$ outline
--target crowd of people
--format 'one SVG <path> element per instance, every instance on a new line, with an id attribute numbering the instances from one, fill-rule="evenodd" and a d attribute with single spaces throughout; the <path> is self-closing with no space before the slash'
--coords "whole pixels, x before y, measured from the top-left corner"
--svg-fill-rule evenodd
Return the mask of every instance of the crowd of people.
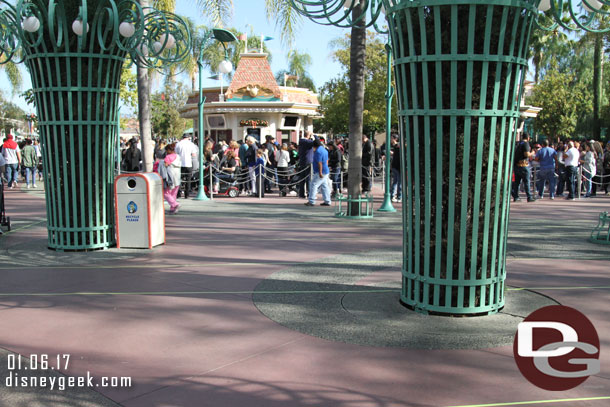
<path id="1" fill-rule="evenodd" d="M 298 142 L 280 143 L 272 136 L 267 136 L 262 144 L 250 135 L 244 141 L 214 142 L 209 138 L 204 141 L 203 153 L 204 181 L 207 193 L 224 193 L 229 186 L 240 193 L 251 196 L 263 196 L 275 188 L 283 196 L 290 194 L 307 200 L 306 205 L 314 205 L 318 191 L 322 193 L 323 205 L 330 205 L 331 200 L 341 193 L 347 179 L 349 147 L 347 138 L 328 140 L 307 131 Z M 599 141 L 559 141 L 551 145 L 547 139 L 538 144 L 533 144 L 525 133 L 515 147 L 511 195 L 514 201 L 520 201 L 520 191 L 524 190 L 528 203 L 543 198 L 546 194 L 550 200 L 567 194 L 566 199 L 573 199 L 581 195 L 587 198 L 602 192 L 608 196 L 610 187 L 610 141 L 603 146 Z M 178 198 L 189 198 L 199 185 L 199 148 L 192 140 L 190 134 L 185 134 L 180 141 L 171 143 L 158 140 L 154 148 L 155 168 L 165 180 L 165 197 L 173 214 L 179 209 Z M 0 159 L 1 172 L 8 188 L 18 187 L 19 174 L 29 188 L 37 188 L 36 179 L 42 179 L 42 154 L 37 140 L 25 139 L 18 144 L 10 134 L 2 141 Z M 385 144 L 379 148 L 364 134 L 362 141 L 362 193 L 371 192 L 372 178 L 385 160 Z M 390 148 L 391 190 L 392 202 L 402 201 L 401 183 L 400 146 L 397 135 L 392 135 Z M 135 137 L 122 145 L 121 158 L 121 170 L 127 172 L 142 171 L 142 157 L 141 144 Z M 533 189 L 531 184 L 533 177 L 536 181 Z"/>
<path id="2" fill-rule="evenodd" d="M 605 195 L 609 195 L 610 179 L 610 142 L 606 142 L 605 147 L 599 142 L 594 140 L 582 142 L 573 140 L 559 141 L 551 145 L 546 139 L 539 144 L 531 145 L 529 135 L 525 133 L 515 149 L 513 170 L 514 175 L 512 189 L 512 197 L 514 201 L 520 201 L 519 192 L 522 183 L 528 202 L 532 202 L 538 199 L 543 199 L 546 186 L 548 198 L 552 200 L 556 197 L 562 197 L 567 191 L 566 199 L 572 200 L 581 195 L 587 198 L 595 196 L 602 191 Z M 533 171 L 535 175 L 535 193 L 533 193 L 530 183 Z"/>
<path id="3" fill-rule="evenodd" d="M 27 189 L 33 188 L 37 188 L 36 179 L 42 180 L 42 154 L 38 140 L 27 138 L 18 143 L 10 133 L 4 139 L 0 147 L 1 152 L 0 157 L 0 168 L 3 168 L 2 175 L 3 179 L 9 189 L 18 188 L 19 175 L 21 175 L 21 179 L 25 181 Z"/>
<path id="4" fill-rule="evenodd" d="M 322 193 L 323 205 L 330 205 L 332 199 L 341 193 L 347 178 L 349 148 L 347 139 L 340 138 L 328 141 L 307 131 L 298 142 L 280 143 L 272 136 L 267 136 L 262 144 L 250 135 L 243 141 L 220 141 L 216 143 L 209 139 L 204 140 L 203 155 L 203 183 L 206 193 L 223 194 L 229 186 L 239 194 L 262 197 L 275 189 L 283 196 L 290 194 L 307 200 L 306 206 L 314 205 L 318 191 Z M 171 191 L 166 197 L 173 214 L 180 207 L 176 199 L 192 196 L 199 184 L 199 147 L 192 140 L 190 134 L 185 134 L 179 142 L 168 144 L 160 139 L 155 146 L 155 170 L 159 171 L 161 161 L 167 166 L 168 147 L 175 153 L 171 160 L 171 165 L 180 167 L 180 179 L 176 189 L 168 171 L 163 171 L 167 191 Z M 363 172 L 362 189 L 364 193 L 370 192 L 375 169 L 384 158 L 381 152 L 370 139 L 364 135 L 362 149 Z M 122 156 L 123 171 L 137 171 L 137 162 L 142 156 L 135 138 L 125 146 Z M 400 161 L 392 159 L 392 189 L 394 202 L 401 200 L 400 172 Z M 400 157 L 398 137 L 394 135 L 391 142 L 391 157 Z"/>

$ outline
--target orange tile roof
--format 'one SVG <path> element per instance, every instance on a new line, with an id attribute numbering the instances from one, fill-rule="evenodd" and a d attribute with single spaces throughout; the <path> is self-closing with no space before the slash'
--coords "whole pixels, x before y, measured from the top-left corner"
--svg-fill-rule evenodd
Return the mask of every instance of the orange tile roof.
<path id="1" fill-rule="evenodd" d="M 242 54 L 231 83 L 226 93 L 226 99 L 229 100 L 239 91 L 249 86 L 253 87 L 255 86 L 261 89 L 267 90 L 276 98 L 281 98 L 281 93 L 270 66 L 267 59 L 267 54 Z"/>
<path id="2" fill-rule="evenodd" d="M 306 89 L 302 88 L 281 88 L 285 95 L 283 99 L 284 102 L 288 102 L 302 104 L 309 104 L 318 105 L 320 104 L 316 94 Z"/>
<path id="3" fill-rule="evenodd" d="M 215 90 L 211 91 L 205 91 L 204 90 L 203 95 L 205 98 L 205 103 L 219 102 L 219 90 Z M 188 105 L 192 104 L 197 105 L 199 102 L 199 96 L 198 92 L 195 92 L 190 95 L 187 100 L 186 105 Z"/>

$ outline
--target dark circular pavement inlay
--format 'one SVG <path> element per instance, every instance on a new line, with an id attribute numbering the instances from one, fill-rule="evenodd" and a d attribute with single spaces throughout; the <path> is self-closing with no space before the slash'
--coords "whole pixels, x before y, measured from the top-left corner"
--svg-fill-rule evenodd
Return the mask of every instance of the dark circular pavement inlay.
<path id="1" fill-rule="evenodd" d="M 511 345 L 519 322 L 536 309 L 558 303 L 546 296 L 527 290 L 507 290 L 505 307 L 500 313 L 488 316 L 455 318 L 418 314 L 402 306 L 399 302 L 401 253 L 394 251 L 371 251 L 337 256 L 312 263 L 307 263 L 275 273 L 258 285 L 253 296 L 254 303 L 260 312 L 272 320 L 288 328 L 313 336 L 335 341 L 369 346 L 423 349 L 479 349 Z M 396 281 L 379 283 L 374 285 L 356 285 L 361 279 L 381 270 L 396 270 Z"/>

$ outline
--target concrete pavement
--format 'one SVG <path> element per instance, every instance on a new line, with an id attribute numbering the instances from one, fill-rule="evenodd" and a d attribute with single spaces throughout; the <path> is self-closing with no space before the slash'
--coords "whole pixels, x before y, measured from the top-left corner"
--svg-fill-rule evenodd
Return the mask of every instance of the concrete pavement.
<path id="1" fill-rule="evenodd" d="M 536 388 L 522 377 L 513 361 L 511 345 L 433 350 L 352 344 L 315 337 L 280 325 L 259 312 L 253 301 L 254 289 L 274 274 L 300 267 L 317 268 L 340 257 L 342 269 L 361 269 L 364 263 L 355 253 L 401 252 L 400 214 L 376 213 L 373 220 L 335 219 L 332 208 L 306 208 L 301 199 L 286 197 L 220 199 L 210 202 L 184 201 L 179 215 L 167 217 L 167 245 L 151 250 L 111 250 L 87 253 L 58 253 L 47 250 L 44 207 L 41 191 L 7 191 L 7 206 L 14 229 L 0 238 L 0 347 L 24 355 L 70 355 L 69 368 L 62 372 L 72 376 L 131 377 L 131 387 L 94 388 L 88 396 L 65 391 L 60 406 L 105 405 L 142 406 L 350 406 L 459 406 L 568 399 L 581 400 L 544 403 L 553 406 L 606 406 L 609 399 L 583 400 L 610 396 L 610 355 L 602 350 L 602 372 L 571 391 L 552 393 Z M 581 311 L 591 319 L 599 333 L 603 349 L 610 347 L 609 292 L 610 248 L 586 241 L 599 213 L 610 208 L 610 196 L 586 200 L 521 202 L 512 205 L 508 252 L 508 285 L 528 288 Z M 0 406 L 52 405 L 47 393 L 3 388 L 0 394 Z M 400 280 L 399 269 L 390 263 L 357 280 L 358 288 Z M 353 297 L 347 307 L 359 307 L 362 301 Z"/>

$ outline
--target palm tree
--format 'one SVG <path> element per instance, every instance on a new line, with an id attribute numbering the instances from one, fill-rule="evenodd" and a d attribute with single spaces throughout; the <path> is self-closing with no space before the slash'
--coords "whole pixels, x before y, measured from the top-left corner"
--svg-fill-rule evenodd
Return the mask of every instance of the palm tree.
<path id="1" fill-rule="evenodd" d="M 10 86 L 11 84 L 12 92 L 14 93 L 20 89 L 23 81 L 21 72 L 19 68 L 15 63 L 11 62 L 6 62 L 8 63 L 0 65 L 0 68 L 3 69 L 7 76 Z"/>
<path id="2" fill-rule="evenodd" d="M 540 74 L 543 69 L 548 63 L 550 57 L 557 52 L 561 52 L 560 49 L 569 42 L 566 34 L 557 27 L 554 31 L 547 31 L 540 29 L 532 30 L 529 44 L 530 54 L 534 68 L 534 82 L 538 83 L 540 78 Z"/>
<path id="3" fill-rule="evenodd" d="M 595 34 L 594 43 L 594 50 L 593 95 L 593 110 L 594 130 L 593 139 L 599 140 L 601 135 L 600 120 L 601 101 L 603 88 L 602 87 L 602 77 L 603 73 L 602 69 L 603 65 L 602 63 L 603 59 L 603 34 Z"/>
<path id="4" fill-rule="evenodd" d="M 314 82 L 307 72 L 312 63 L 312 59 L 310 55 L 306 53 L 302 53 L 296 50 L 291 50 L 288 54 L 288 69 L 279 71 L 276 75 L 276 81 L 281 84 L 283 84 L 285 75 L 296 76 L 296 79 L 292 78 L 288 79 L 285 83 L 289 86 L 295 86 L 303 88 L 307 88 L 315 92 L 316 90 Z"/>
<path id="5" fill-rule="evenodd" d="M 356 21 L 360 20 L 360 23 L 353 26 L 351 30 L 350 55 L 350 69 L 349 76 L 350 82 L 349 105 L 349 158 L 348 195 L 355 197 L 361 195 L 362 165 L 362 144 L 363 122 L 364 100 L 364 86 L 366 51 L 366 36 L 365 19 L 360 18 L 363 13 L 362 3 L 357 3 L 352 12 L 352 21 Z M 352 203 L 348 215 L 358 215 L 360 211 L 360 202 Z"/>
<path id="6" fill-rule="evenodd" d="M 350 81 L 350 112 L 349 116 L 350 140 L 350 170 L 348 191 L 351 196 L 358 196 L 361 192 L 360 184 L 362 175 L 361 161 L 362 149 L 362 130 L 363 120 L 366 32 L 363 21 L 352 29 Z M 268 19 L 276 21 L 276 26 L 281 27 L 281 41 L 291 50 L 295 34 L 301 22 L 300 16 L 287 0 L 264 0 Z M 215 26 L 222 26 L 231 14 L 233 4 L 232 0 L 197 0 L 202 12 L 210 17 Z M 138 85 L 142 84 L 144 94 L 140 102 L 140 113 L 142 141 L 148 140 L 150 143 L 150 90 L 149 81 L 145 73 L 138 70 Z M 175 0 L 154 0 L 155 7 L 172 12 L 175 5 Z M 152 144 L 144 153 L 146 168 L 152 165 Z M 360 3 L 352 11 L 352 18 L 354 22 L 364 12 Z M 149 4 L 147 0 L 139 0 L 142 6 Z M 146 109 L 147 113 L 143 113 L 142 109 Z M 147 150 L 151 151 L 148 157 Z"/>
<path id="7" fill-rule="evenodd" d="M 365 61 L 366 53 L 366 36 L 365 19 L 361 19 L 360 23 L 354 25 L 351 31 L 350 58 L 349 135 L 349 163 L 348 194 L 357 198 L 361 193 L 362 166 L 362 132 L 363 126 L 364 92 Z M 282 27 L 282 41 L 292 46 L 295 32 L 300 22 L 298 14 L 291 6 L 289 0 L 266 0 L 267 15 L 269 19 L 275 19 L 278 26 Z M 352 10 L 352 21 L 358 21 L 364 12 L 362 3 L 358 2 Z M 348 214 L 358 215 L 359 210 L 358 203 L 348 208 Z"/>
<path id="8" fill-rule="evenodd" d="M 312 59 L 310 55 L 306 53 L 302 53 L 297 50 L 291 50 L 288 54 L 288 58 L 289 70 L 291 73 L 300 77 L 305 75 L 309 67 L 312 63 Z"/>
<path id="9" fill-rule="evenodd" d="M 150 93 L 151 83 L 151 79 L 148 68 L 142 67 L 137 67 L 137 74 L 138 102 L 138 114 L 139 126 L 142 149 L 142 154 L 144 171 L 148 172 L 152 172 L 154 146 L 152 142 L 151 109 Z M 138 0 L 142 8 L 150 7 L 150 0 Z"/>

